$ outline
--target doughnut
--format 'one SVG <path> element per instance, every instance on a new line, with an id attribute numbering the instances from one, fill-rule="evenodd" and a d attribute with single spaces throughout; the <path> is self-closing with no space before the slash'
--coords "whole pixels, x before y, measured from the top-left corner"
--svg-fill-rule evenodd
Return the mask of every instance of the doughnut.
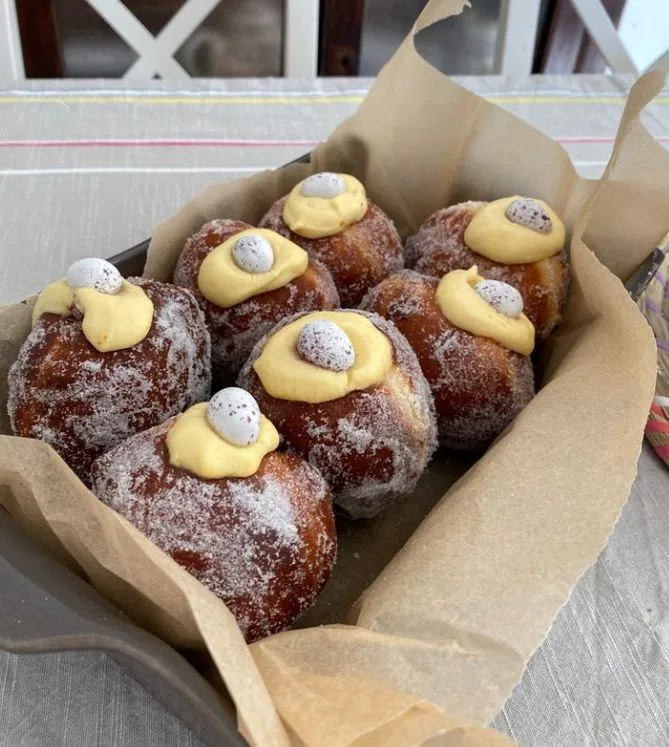
<path id="1" fill-rule="evenodd" d="M 14 435 L 40 439 L 50 444 L 86 484 L 89 480 L 89 467 L 98 456 L 136 433 L 162 422 L 210 395 L 210 341 L 202 313 L 189 291 L 152 280 L 132 277 L 114 292 L 117 277 L 106 266 L 79 268 L 75 264 L 67 275 L 73 283 L 86 282 L 87 286 L 70 286 L 67 280 L 58 281 L 42 291 L 34 308 L 34 325 L 9 372 L 8 410 Z M 106 287 L 106 278 L 114 280 Z"/>
<path id="2" fill-rule="evenodd" d="M 196 405 L 187 412 L 133 436 L 99 458 L 92 467 L 92 491 L 102 502 L 117 512 L 227 604 L 249 643 L 281 630 L 312 605 L 331 574 L 337 546 L 331 492 L 318 470 L 296 455 L 277 452 L 278 435 L 248 392 L 232 387 L 217 393 L 210 402 Z M 239 413 L 252 412 L 260 417 L 260 426 L 254 434 L 240 431 Z M 238 465 L 243 461 L 248 468 L 242 476 L 228 476 L 223 463 Z M 202 458 L 203 453 L 212 456 L 208 464 Z M 240 445 L 240 435 L 249 442 Z"/>
<path id="3" fill-rule="evenodd" d="M 237 234 L 249 231 L 232 244 L 230 254 L 234 267 L 229 265 L 212 273 L 215 285 L 217 277 L 228 287 L 238 287 L 238 283 L 227 279 L 235 275 L 235 266 L 242 276 L 262 278 L 272 271 L 274 264 L 274 254 L 270 240 L 247 223 L 228 219 L 216 219 L 206 224 L 195 234 L 188 239 L 178 260 L 173 277 L 174 283 L 191 291 L 203 310 L 212 339 L 212 361 L 217 378 L 228 379 L 237 374 L 256 342 L 284 317 L 302 311 L 339 307 L 339 297 L 330 273 L 321 262 L 305 257 L 305 270 L 274 289 L 254 294 L 228 306 L 222 306 L 206 297 L 200 286 L 201 272 L 205 261 L 216 250 Z"/>
<path id="4" fill-rule="evenodd" d="M 392 324 L 375 314 L 354 310 L 302 313 L 283 320 L 257 344 L 238 377 L 238 385 L 251 393 L 259 403 L 260 408 L 275 424 L 288 450 L 301 456 L 319 469 L 332 489 L 335 503 L 353 518 L 372 517 L 414 488 L 436 446 L 436 425 L 432 397 L 415 355 L 405 339 Z"/>
<path id="5" fill-rule="evenodd" d="M 445 277 L 458 280 L 458 287 L 450 289 L 453 308 L 447 307 L 449 318 L 440 304 L 438 291 L 443 281 L 408 269 L 385 279 L 365 297 L 363 307 L 393 322 L 414 350 L 433 393 L 437 417 L 440 444 L 455 450 L 483 450 L 497 437 L 534 395 L 533 370 L 529 356 L 534 343 L 534 332 L 531 323 L 522 313 L 522 301 L 518 292 L 507 284 L 480 278 L 474 267 L 467 271 L 456 270 Z M 499 324 L 505 344 L 482 333 L 493 334 L 500 330 L 484 327 L 492 321 Z M 481 318 L 472 320 L 466 316 L 471 307 L 481 312 Z M 504 338 L 506 327 L 519 334 Z"/>
<path id="6" fill-rule="evenodd" d="M 290 194 L 275 202 L 260 222 L 260 226 L 271 229 L 283 235 L 306 250 L 310 256 L 326 265 L 334 278 L 343 307 L 356 307 L 366 292 L 388 275 L 401 269 L 405 263 L 401 241 L 392 222 L 379 207 L 367 198 L 362 184 L 351 175 L 322 172 L 313 175 L 299 183 Z"/>
<path id="7" fill-rule="evenodd" d="M 510 227 L 515 233 L 508 237 L 510 242 L 516 242 L 518 232 L 521 238 L 528 236 L 532 245 L 536 239 L 549 239 L 554 232 L 564 237 L 564 228 L 556 215 L 551 216 L 542 202 L 528 198 L 506 198 L 492 203 L 470 201 L 457 204 L 437 211 L 424 222 L 416 233 L 406 240 L 407 265 L 420 273 L 440 278 L 453 269 L 466 269 L 475 264 L 486 279 L 502 281 L 514 287 L 521 293 L 526 314 L 535 326 L 537 342 L 543 341 L 560 322 L 566 305 L 569 282 L 567 252 L 563 240 L 556 243 L 557 249 L 551 254 L 532 261 L 510 262 L 501 261 L 501 254 L 493 252 L 499 259 L 492 259 L 473 249 L 467 242 L 469 228 L 475 216 L 481 214 L 483 208 L 496 209 L 499 203 L 509 204 L 506 210 L 494 213 L 488 235 L 493 243 L 498 239 L 498 246 L 505 247 L 504 242 L 499 239 L 499 225 Z M 529 259 L 534 252 L 530 251 L 525 258 Z"/>

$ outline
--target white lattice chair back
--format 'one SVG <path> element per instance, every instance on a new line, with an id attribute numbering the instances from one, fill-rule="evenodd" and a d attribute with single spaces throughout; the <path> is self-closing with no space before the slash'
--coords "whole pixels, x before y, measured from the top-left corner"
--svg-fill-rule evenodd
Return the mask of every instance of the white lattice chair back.
<path id="1" fill-rule="evenodd" d="M 151 79 L 156 75 L 168 80 L 189 78 L 188 73 L 173 55 L 222 0 L 186 0 L 155 38 L 121 0 L 85 0 L 137 54 L 138 58 L 127 70 L 123 77 L 134 79 Z M 317 72 L 319 8 L 319 0 L 285 0 L 284 9 L 283 70 L 286 77 L 314 78 Z M 24 78 L 23 60 L 16 16 L 16 6 L 12 0 L 6 0 L 0 4 L 0 31 L 5 28 L 6 38 L 0 40 L 0 80 L 20 80 Z"/>

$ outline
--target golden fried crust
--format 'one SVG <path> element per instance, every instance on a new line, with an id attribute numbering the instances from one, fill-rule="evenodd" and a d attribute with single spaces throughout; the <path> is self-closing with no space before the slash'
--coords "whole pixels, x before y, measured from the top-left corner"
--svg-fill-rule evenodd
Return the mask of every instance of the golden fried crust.
<path id="1" fill-rule="evenodd" d="M 154 304 L 153 322 L 146 338 L 132 347 L 112 352 L 99 352 L 88 342 L 82 330 L 82 315 L 75 310 L 68 316 L 45 314 L 37 321 L 10 371 L 8 409 L 13 430 L 16 435 L 41 439 L 52 445 L 84 482 L 88 482 L 88 472 L 94 459 L 124 440 L 209 397 L 211 384 L 210 341 L 202 313 L 191 294 L 186 290 L 148 279 L 132 278 L 131 282 L 142 287 Z"/>
<path id="2" fill-rule="evenodd" d="M 335 560 L 337 544 L 331 494 L 327 485 L 317 470 L 295 455 L 273 452 L 264 457 L 256 473 L 251 477 L 204 480 L 170 464 L 165 439 L 171 420 L 128 440 L 96 461 L 92 470 L 93 491 L 102 501 L 122 515 L 146 536 L 224 601 L 237 620 L 248 642 L 278 632 L 311 606 L 328 579 Z"/>
<path id="3" fill-rule="evenodd" d="M 408 264 L 419 273 L 441 278 L 445 274 L 456 269 L 467 269 L 473 265 L 477 265 L 479 274 L 486 278 L 504 281 L 517 289 L 523 297 L 525 313 L 535 326 L 537 343 L 543 341 L 561 321 L 567 299 L 569 280 L 569 272 L 566 251 L 533 263 L 510 265 L 500 264 L 472 251 L 464 242 L 464 233 L 477 209 L 485 203 L 479 202 L 465 202 L 438 211 L 426 220 L 415 235 L 407 239 L 407 250 Z"/>
<path id="4" fill-rule="evenodd" d="M 499 434 L 534 395 L 533 373 L 530 360 L 490 339 L 473 335 L 450 324 L 439 308 L 435 296 L 439 280 L 407 270 L 386 279 L 368 294 L 364 303 L 365 307 L 392 321 L 406 338 L 416 354 L 433 393 L 437 415 L 440 441 L 445 446 L 461 449 L 483 449 Z"/>
<path id="5" fill-rule="evenodd" d="M 319 469 L 333 489 L 335 502 L 354 518 L 373 516 L 381 511 L 400 495 L 410 492 L 423 472 L 436 446 L 436 427 L 432 397 L 415 355 L 404 338 L 393 325 L 374 314 L 359 312 L 368 318 L 392 341 L 394 356 L 394 365 L 381 384 L 361 391 L 354 391 L 338 399 L 317 404 L 277 399 L 266 392 L 252 365 L 262 351 L 267 338 L 260 341 L 239 375 L 238 384 L 252 393 L 264 414 L 272 421 L 289 448 L 302 456 Z M 283 320 L 269 335 L 299 317 Z"/>
<path id="6" fill-rule="evenodd" d="M 285 196 L 274 204 L 260 222 L 260 226 L 278 232 L 306 250 L 310 256 L 322 262 L 330 270 L 344 307 L 356 307 L 366 292 L 388 275 L 401 269 L 404 264 L 404 256 L 400 238 L 391 221 L 377 205 L 369 200 L 367 212 L 359 222 L 350 225 L 336 235 L 317 239 L 305 238 L 291 231 L 282 219 Z"/>
<path id="7" fill-rule="evenodd" d="M 212 361 L 218 376 L 224 378 L 237 374 L 256 342 L 284 317 L 302 311 L 330 309 L 339 307 L 339 296 L 329 271 L 322 263 L 311 259 L 305 272 L 281 288 L 254 296 L 230 308 L 221 308 L 204 297 L 198 288 L 198 276 L 201 265 L 206 256 L 218 246 L 236 233 L 251 229 L 250 225 L 240 221 L 225 219 L 218 219 L 205 224 L 200 231 L 189 238 L 179 258 L 174 274 L 174 283 L 192 291 L 203 311 L 212 337 Z"/>

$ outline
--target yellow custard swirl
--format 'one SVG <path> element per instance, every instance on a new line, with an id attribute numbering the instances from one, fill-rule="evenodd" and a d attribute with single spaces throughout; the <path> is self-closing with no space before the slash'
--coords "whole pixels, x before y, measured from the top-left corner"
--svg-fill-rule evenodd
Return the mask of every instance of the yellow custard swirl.
<path id="1" fill-rule="evenodd" d="M 514 351 L 526 356 L 530 355 L 534 349 L 535 335 L 534 325 L 522 312 L 518 317 L 510 317 L 498 311 L 476 292 L 474 287 L 484 279 L 478 275 L 477 267 L 474 266 L 467 270 L 454 270 L 443 277 L 436 289 L 436 301 L 447 320 L 456 327 L 475 335 L 489 338 Z"/>
<path id="2" fill-rule="evenodd" d="M 365 189 L 361 182 L 354 177 L 346 174 L 336 174 L 344 182 L 345 192 L 329 198 L 304 196 L 301 191 L 304 180 L 296 185 L 289 194 L 284 205 L 282 217 L 287 226 L 295 233 L 306 238 L 320 238 L 335 235 L 348 226 L 361 220 L 367 212 L 368 204 Z"/>
<path id="3" fill-rule="evenodd" d="M 170 462 L 173 466 L 184 469 L 204 479 L 237 478 L 249 477 L 257 471 L 264 456 L 277 448 L 279 444 L 279 435 L 275 427 L 268 419 L 261 415 L 259 438 L 254 443 L 244 446 L 235 445 L 227 441 L 210 426 L 207 417 L 208 403 L 200 403 L 193 406 L 177 418 L 167 434 L 166 441 Z"/>
<path id="4" fill-rule="evenodd" d="M 283 287 L 291 281 L 305 272 L 308 266 L 308 255 L 303 249 L 279 234 L 268 229 L 253 228 L 233 235 L 207 255 L 201 264 L 198 276 L 198 286 L 203 295 L 211 302 L 222 308 L 232 307 L 256 295 Z M 248 272 L 237 265 L 233 257 L 233 249 L 238 240 L 247 235 L 260 235 L 270 243 L 274 256 L 274 263 L 267 272 Z"/>
<path id="5" fill-rule="evenodd" d="M 550 218 L 551 230 L 543 233 L 511 221 L 506 215 L 506 211 L 513 202 L 524 198 L 512 196 L 487 203 L 478 209 L 464 232 L 464 242 L 473 251 L 491 260 L 505 264 L 518 264 L 535 262 L 558 253 L 564 248 L 566 232 L 564 224 L 551 207 L 541 200 L 534 200 Z"/>
<path id="6" fill-rule="evenodd" d="M 252 365 L 264 388 L 271 396 L 285 400 L 312 403 L 319 403 L 338 399 L 353 391 L 362 390 L 381 383 L 393 365 L 393 349 L 390 340 L 368 318 L 354 312 L 340 311 L 310 313 L 283 327 L 268 339 L 262 352 Z M 354 349 L 355 359 L 352 367 L 342 371 L 327 370 L 305 360 L 297 353 L 297 339 L 302 328 L 308 323 L 317 320 L 331 321 L 342 329 L 348 337 Z"/>
<path id="7" fill-rule="evenodd" d="M 109 352 L 129 348 L 142 341 L 148 335 L 153 319 L 153 304 L 141 287 L 123 280 L 119 291 L 115 294 L 103 293 L 93 288 L 86 287 L 73 289 L 65 280 L 59 280 L 47 286 L 38 297 L 33 312 L 33 325 L 45 312 L 65 316 L 74 306 L 84 314 L 82 329 L 87 340 L 100 352 Z"/>

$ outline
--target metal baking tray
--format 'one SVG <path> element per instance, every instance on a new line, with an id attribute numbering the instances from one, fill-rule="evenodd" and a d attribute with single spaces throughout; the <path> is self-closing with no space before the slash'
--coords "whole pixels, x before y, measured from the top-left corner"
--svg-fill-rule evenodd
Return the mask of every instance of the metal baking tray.
<path id="1" fill-rule="evenodd" d="M 111 605 L 88 584 L 79 578 L 38 547 L 34 540 L 24 534 L 7 513 L 0 507 L 0 649 L 17 653 L 32 653 L 72 650 L 97 650 L 108 654 L 132 672 L 138 681 L 171 711 L 182 719 L 205 743 L 222 747 L 243 747 L 246 743 L 237 732 L 234 709 L 220 697 L 207 681 L 176 651 L 156 637 L 142 630 Z M 665 254 L 656 248 L 625 284 L 632 298 L 638 299 L 663 261 Z M 145 261 L 149 239 L 111 258 L 124 276 L 141 275 Z M 308 156 L 297 160 L 308 161 Z"/>
<path id="2" fill-rule="evenodd" d="M 181 718 L 204 743 L 224 747 L 245 747 L 247 743 L 238 735 L 234 711 L 199 673 L 176 650 L 130 621 L 88 584 L 39 547 L 35 540 L 25 534 L 4 509 L 0 508 L 0 649 L 18 654 L 76 650 L 96 650 L 109 655 L 132 673 L 139 683 L 169 710 Z"/>

